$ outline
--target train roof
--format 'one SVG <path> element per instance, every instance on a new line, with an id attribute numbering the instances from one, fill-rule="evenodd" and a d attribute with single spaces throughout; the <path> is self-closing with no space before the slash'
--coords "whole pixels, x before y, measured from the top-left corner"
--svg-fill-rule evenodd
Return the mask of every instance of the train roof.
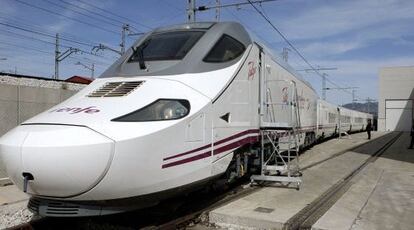
<path id="1" fill-rule="evenodd" d="M 158 28 L 144 35 L 133 44 L 133 46 L 99 77 L 105 77 L 122 76 L 126 77 L 131 76 L 151 76 L 174 75 L 189 73 L 196 73 L 207 72 L 228 67 L 235 64 L 241 59 L 243 54 L 229 61 L 221 62 L 207 62 L 202 58 L 205 58 L 215 45 L 223 36 L 227 35 L 246 48 L 252 43 L 250 36 L 243 26 L 235 22 L 201 22 L 199 23 L 189 23 Z M 179 51 L 180 53 L 183 49 L 185 53 L 178 57 L 178 55 L 173 58 L 168 58 L 162 59 L 145 61 L 145 68 L 141 68 L 141 64 L 130 60 L 139 50 L 145 49 L 145 53 L 149 49 L 159 53 L 163 50 L 157 48 L 151 44 L 157 42 L 159 47 L 166 47 L 172 50 L 176 49 L 174 42 L 176 41 L 180 42 L 179 36 L 191 36 L 187 41 L 195 41 L 190 45 L 184 44 L 182 50 L 180 47 Z M 173 42 L 161 42 L 163 36 L 171 38 Z M 178 40 L 174 40 L 177 36 Z M 166 51 L 167 55 L 171 55 Z"/>
<path id="2" fill-rule="evenodd" d="M 230 35 L 246 47 L 255 43 L 263 47 L 266 53 L 270 54 L 273 60 L 297 78 L 305 83 L 312 88 L 310 84 L 302 78 L 302 76 L 298 73 L 289 65 L 280 58 L 273 50 L 269 48 L 252 33 L 249 33 L 239 22 L 199 22 L 195 23 L 187 23 L 157 28 L 150 32 L 144 35 L 133 44 L 132 47 L 138 47 L 152 36 L 165 33 L 179 31 L 200 31 L 204 32 L 203 36 L 181 61 L 169 61 L 163 60 L 155 64 L 150 62 L 149 63 L 150 68 L 141 70 L 137 67 L 138 63 L 130 64 L 127 59 L 133 54 L 134 50 L 131 48 L 99 77 L 129 76 L 169 75 L 187 73 L 191 73 L 204 72 L 227 67 L 237 62 L 240 58 L 224 63 L 206 63 L 201 61 L 200 56 L 204 57 L 205 53 L 212 48 L 218 39 L 224 34 Z"/>

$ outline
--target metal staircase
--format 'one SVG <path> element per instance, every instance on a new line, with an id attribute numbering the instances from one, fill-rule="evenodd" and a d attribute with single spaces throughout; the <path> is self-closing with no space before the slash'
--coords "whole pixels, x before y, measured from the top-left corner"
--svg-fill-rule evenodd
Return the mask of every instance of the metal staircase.
<path id="1" fill-rule="evenodd" d="M 299 137 L 300 117 L 297 91 L 295 81 L 282 81 L 289 86 L 289 101 L 273 102 L 270 88 L 268 82 L 264 82 L 266 86 L 266 95 L 262 95 L 265 100 L 261 103 L 265 111 L 262 112 L 265 118 L 261 120 L 261 126 L 260 130 L 261 138 L 261 175 L 252 175 L 251 180 L 253 182 L 265 181 L 295 184 L 298 190 L 302 182 L 299 164 Z M 275 111 L 284 111 L 285 114 L 278 115 Z M 284 110 L 276 108 L 283 106 Z"/>

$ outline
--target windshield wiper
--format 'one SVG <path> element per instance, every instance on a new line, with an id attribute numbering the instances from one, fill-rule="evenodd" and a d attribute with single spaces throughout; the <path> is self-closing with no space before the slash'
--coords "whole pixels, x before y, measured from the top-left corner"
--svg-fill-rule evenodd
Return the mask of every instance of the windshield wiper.
<path id="1" fill-rule="evenodd" d="M 144 49 L 148 46 L 151 39 L 147 40 L 142 44 L 138 47 L 136 48 L 132 47 L 133 51 L 133 56 L 136 57 L 134 56 L 138 55 L 138 58 L 139 66 L 141 70 L 146 69 L 146 67 L 144 59 Z"/>

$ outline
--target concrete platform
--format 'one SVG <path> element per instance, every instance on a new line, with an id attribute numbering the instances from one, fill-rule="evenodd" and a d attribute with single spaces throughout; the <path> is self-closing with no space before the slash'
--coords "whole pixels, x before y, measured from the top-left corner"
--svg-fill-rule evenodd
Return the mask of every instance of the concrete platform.
<path id="1" fill-rule="evenodd" d="M 316 222 L 312 229 L 408 229 L 414 229 L 414 149 L 407 149 L 410 138 L 409 134 L 405 133 L 376 161 L 371 163 L 361 174 L 360 178 L 356 178 L 355 182 L 347 192 L 330 210 Z"/>
<path id="2" fill-rule="evenodd" d="M 314 147 L 301 156 L 301 163 L 306 168 L 303 177 L 303 184 L 300 191 L 277 187 L 265 187 L 256 192 L 210 212 L 210 222 L 222 227 L 228 227 L 254 229 L 282 229 L 289 220 L 297 213 L 317 198 L 335 184 L 357 168 L 376 151 L 397 134 L 374 133 L 375 139 L 366 144 L 358 146 L 367 142 L 365 133 L 351 135 L 352 139 L 332 140 Z M 340 199 L 315 225 L 314 229 L 349 229 L 353 226 L 364 229 L 372 223 L 368 221 L 369 218 L 373 219 L 375 215 L 359 211 L 368 207 L 367 197 L 371 197 L 372 192 L 383 178 L 382 168 L 371 167 L 366 167 L 363 172 L 353 179 L 354 184 Z M 414 167 L 412 163 L 402 162 L 391 162 L 398 167 L 402 165 L 409 169 Z M 414 195 L 407 192 L 400 196 L 412 201 Z M 354 221 L 361 216 L 365 216 L 366 221 Z M 388 163 L 383 163 L 381 159 L 374 163 L 388 165 Z M 401 141 L 408 144 L 405 134 Z M 401 176 L 406 179 L 412 174 Z M 352 151 L 345 151 L 353 147 Z M 402 146 L 396 144 L 398 149 Z M 335 158 L 338 153 L 343 153 Z M 403 204 L 402 209 L 406 210 Z"/>
<path id="3" fill-rule="evenodd" d="M 7 185 L 9 186 L 4 186 L 0 187 L 0 208 L 1 210 L 2 206 L 14 203 L 23 201 L 27 201 L 29 198 L 29 196 L 21 191 L 14 185 Z"/>

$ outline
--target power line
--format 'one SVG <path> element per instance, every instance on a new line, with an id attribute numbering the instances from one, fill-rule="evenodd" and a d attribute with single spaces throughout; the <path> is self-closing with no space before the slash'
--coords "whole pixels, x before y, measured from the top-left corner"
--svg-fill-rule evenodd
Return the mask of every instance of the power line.
<path id="1" fill-rule="evenodd" d="M 80 20 L 76 18 L 70 17 L 63 14 L 57 13 L 51 10 L 40 7 L 20 0 L 14 0 L 17 1 L 17 2 L 30 7 L 44 11 L 54 15 L 60 16 L 74 21 L 85 25 L 91 26 L 91 27 L 99 29 L 109 33 L 117 34 L 119 33 L 112 30 L 109 30 L 103 27 L 98 26 L 84 21 Z"/>
<path id="2" fill-rule="evenodd" d="M 42 53 L 47 54 L 53 55 L 53 53 L 38 49 L 37 49 L 33 47 L 21 46 L 23 45 L 11 43 L 3 41 L 0 41 L 0 44 L 3 44 L 19 48 L 21 49 L 25 49 L 34 51 Z"/>
<path id="3" fill-rule="evenodd" d="M 34 51 L 38 53 L 41 53 L 50 55 L 51 57 L 55 54 L 53 53 L 38 49 L 33 47 L 23 46 L 19 44 L 11 43 L 0 40 L 0 44 L 4 44 L 10 46 L 20 49 L 24 50 L 25 54 L 26 53 L 29 51 Z M 67 57 L 74 60 L 82 61 L 86 60 L 92 63 L 96 63 L 98 65 L 106 67 L 110 64 L 93 60 L 86 58 L 80 59 L 82 58 L 72 57 Z M 49 63 L 41 62 L 37 59 L 30 59 L 31 62 L 32 61 L 49 65 L 51 65 L 54 63 Z M 25 60 L 29 60 L 29 59 L 26 58 Z"/>
<path id="4" fill-rule="evenodd" d="M 283 39 L 298 55 L 316 74 L 323 78 L 325 77 L 312 65 L 310 63 L 297 49 L 287 38 L 270 20 L 267 16 L 263 14 L 263 12 L 258 9 L 253 3 L 253 1 L 249 0 L 247 0 L 250 5 L 256 10 L 256 12 L 260 14 L 269 24 Z M 329 82 L 335 86 L 337 86 L 338 88 L 342 88 L 340 86 L 328 79 L 325 79 Z M 349 92 L 344 90 L 344 91 L 349 93 Z"/>
<path id="5" fill-rule="evenodd" d="M 92 14 L 97 15 L 103 18 L 119 23 L 122 25 L 126 23 L 125 22 L 115 19 L 99 13 L 91 10 L 87 8 L 72 3 L 64 0 L 59 0 L 62 2 L 73 7 L 83 10 Z M 143 31 L 136 29 L 138 28 L 133 28 L 136 30 L 140 32 L 142 32 Z"/>
<path id="6" fill-rule="evenodd" d="M 59 7 L 63 9 L 69 10 L 83 16 L 87 17 L 92 18 L 99 21 L 99 22 L 103 22 L 116 27 L 120 27 L 121 25 L 110 22 L 106 20 L 101 19 L 92 15 L 89 15 L 85 13 L 83 13 L 79 11 L 63 5 L 61 5 L 49 0 L 42 0 L 52 5 Z M 73 4 L 71 4 L 77 7 L 79 7 Z M 70 4 L 66 2 L 65 2 L 63 3 Z"/>
<path id="7" fill-rule="evenodd" d="M 7 42 L 0 40 L 0 45 L 2 44 L 13 47 L 23 50 L 25 54 L 29 53 L 33 54 L 37 53 L 36 54 L 40 53 L 47 54 L 51 57 L 55 54 L 53 53 L 42 50 L 32 47 L 23 46 L 19 44 L 16 44 Z M 86 61 L 91 63 L 95 63 L 95 65 L 102 66 L 102 68 L 108 67 L 110 64 L 102 62 L 96 60 L 92 60 L 88 58 L 70 57 L 67 58 L 79 61 Z M 53 62 L 43 62 L 38 58 L 35 59 L 23 57 L 24 58 L 20 57 L 17 59 L 23 59 L 32 62 L 44 64 L 49 65 L 53 65 Z M 15 49 L 12 50 L 7 47 L 4 47 L 8 50 L 13 51 L 15 51 Z M 22 64 L 26 64 L 28 63 L 19 62 Z M 0 49 L 3 49 L 3 47 L 0 47 Z M 16 63 L 14 59 L 13 63 Z M 47 72 L 42 72 L 45 73 Z"/>
<path id="8" fill-rule="evenodd" d="M 247 0 L 250 4 L 271 26 L 283 39 L 305 62 L 314 72 L 321 76 L 321 75 L 318 70 L 315 69 L 309 62 L 296 48 L 276 26 L 260 11 L 250 0 Z"/>
<path id="9" fill-rule="evenodd" d="M 30 39 L 32 41 L 38 41 L 47 44 L 51 45 L 55 45 L 55 43 L 48 41 L 37 38 L 30 36 L 25 35 L 13 32 L 8 30 L 4 30 L 0 29 L 0 31 L 6 32 L 6 34 L 0 34 L 3 36 L 14 37 L 11 35 L 14 35 L 20 37 L 24 39 Z M 69 46 L 61 45 L 61 46 L 65 48 L 69 48 Z"/>
<path id="10" fill-rule="evenodd" d="M 52 1 L 48 0 L 42 0 L 50 4 L 61 8 L 67 10 L 69 10 L 83 16 L 91 18 L 100 22 L 102 22 L 112 26 L 118 27 L 118 28 L 123 25 L 121 24 L 116 24 L 107 20 L 102 19 L 102 18 L 97 17 L 96 18 L 94 13 L 87 15 L 89 14 L 84 13 L 67 6 L 62 5 Z M 78 8 L 81 8 L 75 5 L 73 4 L 71 4 Z M 70 4 L 66 2 L 65 2 L 63 3 Z M 86 10 L 82 8 L 80 9 Z"/>
<path id="11" fill-rule="evenodd" d="M 45 29 L 39 26 L 31 24 L 34 22 L 30 22 L 26 20 L 24 20 L 20 18 L 18 20 L 13 18 L 9 17 L 0 16 L 0 18 L 4 19 L 4 22 L 11 22 L 18 26 L 22 27 L 29 28 L 32 30 L 37 28 L 38 31 L 42 31 L 42 30 L 46 31 Z M 63 35 L 69 39 L 80 41 L 86 43 L 93 45 L 94 42 L 91 41 L 87 39 L 81 38 L 80 38 L 76 35 L 70 33 L 64 32 L 62 32 Z M 47 33 L 56 33 L 55 31 L 47 30 Z M 7 14 L 7 12 L 1 12 L 1 14 Z"/>
<path id="12" fill-rule="evenodd" d="M 54 45 L 56 44 L 53 42 L 48 41 L 32 37 L 25 35 L 20 34 L 12 32 L 13 31 L 4 30 L 0 30 L 0 31 L 4 31 L 8 33 L 14 34 L 14 35 L 34 40 L 45 43 L 45 44 Z M 86 51 L 82 49 L 79 49 L 80 53 L 82 54 L 86 54 L 104 59 L 110 61 L 112 61 L 112 59 L 96 54 L 90 51 Z M 40 32 L 38 33 L 42 33 L 38 35 L 41 35 L 54 38 L 54 36 L 46 34 Z M 64 45 L 60 45 L 61 47 L 66 48 L 73 48 L 70 46 Z M 36 31 L 25 31 L 37 34 Z M 11 36 L 8 34 L 1 34 L 4 36 Z M 69 39 L 61 38 L 59 39 L 63 40 L 67 40 Z M 4 24 L 0 22 L 0 25 Z M 20 29 L 25 29 L 23 28 L 22 28 Z"/>
<path id="13" fill-rule="evenodd" d="M 85 57 L 79 58 L 81 57 L 68 57 L 68 59 L 71 59 L 79 61 L 83 61 L 89 63 L 95 63 L 97 65 L 104 66 L 102 67 L 107 67 L 113 63 L 106 63 L 101 61 L 95 60 L 90 59 Z"/>
<path id="14" fill-rule="evenodd" d="M 94 8 L 101 10 L 101 11 L 114 16 L 128 21 L 141 26 L 146 28 L 152 30 L 153 28 L 138 22 L 133 20 L 120 15 L 114 13 L 105 9 L 99 7 L 88 2 L 86 2 L 82 0 L 77 0 L 77 1 Z"/>
<path id="15" fill-rule="evenodd" d="M 0 22 L 0 26 L 1 25 L 12 28 L 35 34 L 40 35 L 47 37 L 53 38 L 56 36 L 47 33 L 33 30 L 25 28 L 8 23 L 6 23 Z M 72 39 L 64 38 L 62 38 L 60 39 L 69 42 L 71 42 L 76 44 L 81 45 L 92 47 L 95 45 L 93 44 L 91 44 L 74 40 Z"/>
<path id="16" fill-rule="evenodd" d="M 232 7 L 236 6 L 237 7 L 243 5 L 257 3 L 261 4 L 262 3 L 277 1 L 279 0 L 255 0 L 253 1 L 243 2 L 227 4 L 223 5 L 207 6 L 200 6 L 194 9 L 197 11 L 202 11 L 210 9 L 223 8 Z"/>

